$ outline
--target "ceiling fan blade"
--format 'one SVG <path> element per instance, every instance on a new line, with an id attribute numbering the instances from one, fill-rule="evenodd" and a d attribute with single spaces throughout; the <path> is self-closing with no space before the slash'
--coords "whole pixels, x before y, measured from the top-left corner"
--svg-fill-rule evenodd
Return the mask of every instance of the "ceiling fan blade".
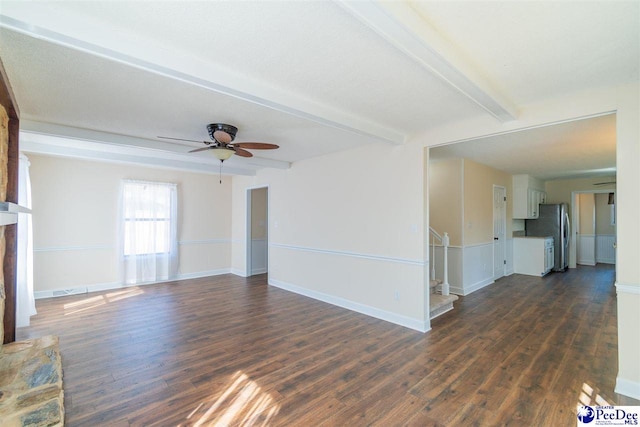
<path id="1" fill-rule="evenodd" d="M 188 153 L 198 152 L 207 150 L 215 148 L 214 146 L 208 146 L 206 147 L 200 148 L 188 151 L 190 152 Z"/>
<path id="2" fill-rule="evenodd" d="M 251 157 L 254 155 L 248 151 L 243 149 L 236 146 L 235 145 L 234 150 L 235 154 L 242 157 Z"/>
<path id="3" fill-rule="evenodd" d="M 209 141 L 202 141 L 187 139 L 179 138 L 167 137 L 161 136 L 157 136 L 157 138 L 164 139 L 174 140 L 181 141 L 192 142 L 209 144 L 211 142 Z"/>
<path id="4" fill-rule="evenodd" d="M 236 147 L 239 147 L 249 149 L 275 149 L 279 148 L 279 146 L 275 144 L 256 142 L 241 142 L 239 143 L 233 143 L 232 145 Z"/>

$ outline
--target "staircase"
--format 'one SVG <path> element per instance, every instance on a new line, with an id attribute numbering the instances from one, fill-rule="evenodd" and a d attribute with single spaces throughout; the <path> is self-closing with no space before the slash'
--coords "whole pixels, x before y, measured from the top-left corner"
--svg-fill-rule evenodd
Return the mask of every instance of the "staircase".
<path id="1" fill-rule="evenodd" d="M 453 310 L 454 307 L 453 302 L 457 300 L 458 296 L 449 294 L 448 271 L 448 255 L 449 237 L 445 231 L 442 236 L 430 227 L 430 233 L 432 237 L 431 266 L 430 291 L 430 319 L 433 319 L 449 311 Z M 435 279 L 435 248 L 436 238 L 443 248 L 443 280 Z"/>
<path id="2" fill-rule="evenodd" d="M 458 296 L 449 294 L 450 295 L 442 295 L 439 291 L 440 288 L 441 290 L 442 280 L 433 279 L 435 280 L 430 280 L 430 319 L 433 319 L 449 311 L 454 309 L 453 302 L 458 300 Z"/>

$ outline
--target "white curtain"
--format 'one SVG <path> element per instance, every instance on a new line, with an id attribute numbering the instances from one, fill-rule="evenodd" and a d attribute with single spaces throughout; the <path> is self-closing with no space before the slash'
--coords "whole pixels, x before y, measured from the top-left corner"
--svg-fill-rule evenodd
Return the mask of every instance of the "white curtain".
<path id="1" fill-rule="evenodd" d="M 124 180 L 122 188 L 121 217 L 120 225 L 121 247 L 121 253 L 124 277 L 124 283 L 129 284 L 162 281 L 176 277 L 178 264 L 177 239 L 177 184 Z"/>
<path id="2" fill-rule="evenodd" d="M 17 232 L 18 236 L 17 249 L 16 319 L 16 327 L 22 327 L 29 326 L 31 316 L 36 314 L 35 300 L 33 286 L 33 247 L 32 218 L 31 214 L 21 213 L 18 216 L 18 227 Z M 29 173 L 29 169 L 30 163 L 27 157 L 21 153 L 19 157 L 18 205 L 31 209 L 31 183 Z"/>

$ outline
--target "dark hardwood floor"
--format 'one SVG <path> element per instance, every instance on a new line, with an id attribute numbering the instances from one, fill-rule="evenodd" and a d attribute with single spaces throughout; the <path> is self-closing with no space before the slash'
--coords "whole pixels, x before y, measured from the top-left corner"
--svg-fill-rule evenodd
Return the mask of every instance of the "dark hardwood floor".
<path id="1" fill-rule="evenodd" d="M 247 279 L 228 275 L 37 301 L 38 315 L 33 318 L 31 327 L 18 329 L 18 339 L 53 334 L 59 335 L 63 364 L 67 426 L 177 426 L 216 425 L 348 426 L 371 425 L 457 426 L 480 425 L 575 426 L 578 400 L 593 402 L 600 398 L 612 404 L 640 405 L 640 402 L 613 393 L 617 369 L 617 328 L 613 266 L 597 266 L 557 273 L 542 279 L 514 274 L 455 302 L 455 309 L 432 322 L 432 331 L 424 334 L 268 286 L 264 275 Z"/>

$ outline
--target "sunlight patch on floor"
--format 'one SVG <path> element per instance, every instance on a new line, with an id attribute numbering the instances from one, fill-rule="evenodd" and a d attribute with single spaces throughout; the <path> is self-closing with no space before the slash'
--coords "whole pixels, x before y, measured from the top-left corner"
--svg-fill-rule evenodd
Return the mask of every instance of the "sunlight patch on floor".
<path id="1" fill-rule="evenodd" d="M 593 387 L 586 383 L 583 383 L 582 389 L 579 398 L 578 407 L 585 406 L 613 406 L 615 403 L 610 403 L 599 394 Z"/>
<path id="2" fill-rule="evenodd" d="M 143 294 L 144 292 L 140 288 L 136 287 L 132 287 L 124 290 L 108 293 L 105 295 L 108 302 L 113 302 Z"/>
<path id="3" fill-rule="evenodd" d="M 268 393 L 261 390 L 260 386 L 254 381 L 250 380 L 248 376 L 240 371 L 237 371 L 229 382 L 229 384 L 220 395 L 202 403 L 187 416 L 188 421 L 180 425 L 197 427 L 202 426 L 226 426 L 231 425 L 254 426 L 268 426 L 270 421 L 277 415 L 280 407 Z"/>
<path id="4" fill-rule="evenodd" d="M 93 309 L 111 302 L 115 302 L 124 299 L 143 294 L 145 292 L 137 287 L 132 287 L 120 291 L 112 292 L 88 298 L 78 301 L 72 303 L 64 304 L 65 316 Z"/>

